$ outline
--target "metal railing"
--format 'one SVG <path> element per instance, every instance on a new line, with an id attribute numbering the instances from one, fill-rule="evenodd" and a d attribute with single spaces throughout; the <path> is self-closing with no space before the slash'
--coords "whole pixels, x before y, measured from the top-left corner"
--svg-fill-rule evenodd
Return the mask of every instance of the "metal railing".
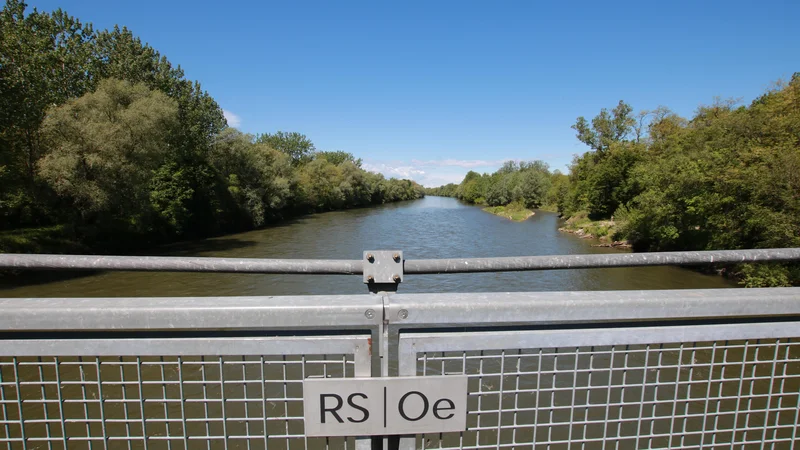
<path id="1" fill-rule="evenodd" d="M 0 299 L 0 449 L 146 448 L 151 449 L 228 448 L 268 449 L 415 448 L 792 448 L 800 433 L 800 288 L 457 294 L 405 294 L 393 292 L 408 274 L 775 261 L 800 261 L 800 249 L 759 250 L 406 261 L 399 251 L 368 251 L 361 260 L 345 261 L 14 255 L 0 255 L 0 268 L 95 270 L 161 270 L 266 273 L 323 273 L 360 274 L 374 294 L 336 296 L 158 298 Z M 468 376 L 467 431 L 376 439 L 363 437 L 315 438 L 304 435 L 303 380 L 312 377 Z"/>
<path id="2" fill-rule="evenodd" d="M 800 261 L 800 248 L 760 249 L 686 252 L 632 253 L 575 255 L 418 260 L 403 260 L 403 271 L 407 274 L 438 274 L 594 268 L 650 266 L 723 264 L 757 262 L 783 262 Z M 364 260 L 265 259 L 244 258 L 182 257 L 62 255 L 0 254 L 0 269 L 151 271 L 239 273 L 276 274 L 325 274 L 348 275 L 364 273 Z M 365 257 L 374 252 L 365 252 Z"/>
<path id="3" fill-rule="evenodd" d="M 391 325 L 390 335 L 397 341 L 398 376 L 445 376 L 463 374 L 469 375 L 468 428 L 465 432 L 402 438 L 401 449 L 512 448 L 534 445 L 538 448 L 749 448 L 791 448 L 798 436 L 800 377 L 800 288 L 777 289 L 534 293 L 482 294 L 394 294 L 386 311 L 387 317 L 404 317 Z"/>
<path id="4" fill-rule="evenodd" d="M 362 296 L 284 297 L 25 299 L 0 298 L 0 448 L 17 449 L 147 448 L 152 449 L 239 448 L 284 449 L 369 448 L 370 440 L 361 438 L 308 438 L 303 434 L 302 387 L 304 378 L 370 377 L 376 374 L 371 342 L 382 320 L 380 296 Z"/>

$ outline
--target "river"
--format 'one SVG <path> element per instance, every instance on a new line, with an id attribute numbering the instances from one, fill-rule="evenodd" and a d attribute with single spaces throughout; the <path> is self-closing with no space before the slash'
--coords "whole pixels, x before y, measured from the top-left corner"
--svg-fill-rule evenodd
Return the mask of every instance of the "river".
<path id="1" fill-rule="evenodd" d="M 258 258 L 360 259 L 364 250 L 403 249 L 405 259 L 553 255 L 620 252 L 615 249 L 591 247 L 592 241 L 557 231 L 560 221 L 556 214 L 541 211 L 524 222 L 512 222 L 451 198 L 430 196 L 423 199 L 368 208 L 309 215 L 260 230 L 168 246 L 149 253 L 158 255 Z M 359 294 L 368 292 L 359 276 L 323 276 L 121 272 L 107 272 L 46 282 L 4 288 L 0 293 L 4 297 L 199 296 L 337 294 Z M 400 292 L 466 292 L 657 289 L 709 288 L 736 287 L 735 283 L 720 277 L 674 267 L 627 268 L 474 274 L 410 275 L 400 287 Z"/>
<path id="2" fill-rule="evenodd" d="M 728 430 L 737 425 L 739 402 L 719 400 L 797 392 L 796 369 L 777 369 L 772 360 L 791 360 L 786 342 L 776 347 L 773 341 L 757 341 L 751 348 L 724 344 L 686 346 L 621 346 L 578 361 L 576 350 L 517 351 L 497 359 L 498 352 L 468 352 L 452 361 L 464 365 L 449 372 L 470 374 L 487 400 L 470 409 L 488 411 L 512 404 L 521 411 L 499 415 L 470 413 L 468 427 L 494 429 L 500 416 L 503 430 L 464 433 L 469 443 L 487 446 L 537 441 L 536 429 L 549 440 L 572 439 L 573 410 L 563 406 L 576 404 L 578 390 L 585 396 L 584 419 L 592 422 L 583 431 L 634 445 L 640 432 L 636 414 L 652 414 L 650 433 L 658 435 L 649 448 L 668 446 L 676 425 L 693 433 L 686 442 L 702 443 L 707 429 Z M 302 417 L 301 402 L 283 402 L 283 408 L 267 411 L 266 399 L 288 397 L 286 379 L 297 380 L 311 372 L 316 360 L 273 355 L 245 361 L 226 356 L 223 378 L 223 357 L 202 357 L 112 358 L 96 358 L 60 357 L 56 365 L 51 358 L 26 358 L 18 367 L 16 360 L 0 357 L 0 379 L 19 379 L 28 388 L 22 395 L 26 402 L 19 414 L 59 423 L 60 410 L 43 410 L 43 396 L 55 397 L 38 386 L 42 379 L 68 381 L 59 393 L 70 399 L 63 412 L 75 424 L 66 434 L 84 436 L 93 418 L 93 435 L 142 436 L 145 416 L 149 435 L 165 435 L 167 418 L 178 423 L 186 414 L 186 429 L 168 429 L 179 441 L 183 433 L 195 436 L 255 435 L 252 448 L 263 448 L 259 435 L 290 433 L 280 427 L 286 417 Z M 402 249 L 406 259 L 604 253 L 621 251 L 590 246 L 595 242 L 557 231 L 561 221 L 554 213 L 542 212 L 519 224 L 450 198 L 429 197 L 419 200 L 371 208 L 311 215 L 261 230 L 165 247 L 155 254 L 258 258 L 360 259 L 364 250 Z M 107 272 L 6 288 L 0 297 L 279 295 L 284 294 L 366 294 L 361 276 L 328 276 Z M 724 278 L 673 267 L 653 267 L 504 273 L 407 276 L 400 292 L 457 292 L 715 288 L 738 286 Z M 261 427 L 229 418 L 226 432 L 216 420 L 224 414 L 224 399 L 249 397 L 259 399 L 235 414 L 258 418 L 268 415 L 277 428 Z M 294 440 L 274 437 L 268 447 L 279 450 L 341 448 L 337 442 L 300 438 Z M 118 418 L 100 428 L 100 412 L 79 407 L 87 395 L 86 386 L 100 387 L 95 376 L 107 381 L 103 391 L 89 392 L 103 397 L 105 418 Z M 417 448 L 461 445 L 459 433 L 418 438 Z M 797 397 L 789 397 L 777 406 L 789 412 L 773 419 L 782 430 L 790 430 Z M 747 408 L 755 408 L 746 421 L 760 437 L 764 406 L 747 400 Z M 52 434 L 31 420 L 25 429 L 28 437 L 43 438 Z M 426 365 L 421 369 L 427 376 L 445 373 L 445 363 Z M 191 397 L 191 403 L 159 403 L 171 388 L 170 398 Z M 705 424 L 710 398 L 719 412 L 711 425 Z M 746 360 L 750 378 L 760 382 L 744 384 L 745 366 L 733 362 Z M 517 375 L 501 376 L 505 371 L 500 361 L 508 361 Z M 207 448 L 228 448 L 228 443 L 218 440 Z M 580 368 L 589 381 L 568 374 Z M 771 382 L 778 372 L 789 381 Z M 231 380 L 222 393 L 218 380 Z M 687 418 L 676 423 L 672 417 L 679 412 Z M 502 386 L 511 391 L 492 398 Z M 668 377 L 680 377 L 676 390 Z M 262 378 L 265 383 L 236 382 Z M 655 373 L 647 364 L 665 368 Z M 538 419 L 550 424 L 535 428 Z M 342 365 L 335 359 L 330 370 Z M 0 422 L 8 413 L 0 409 Z M 610 411 L 607 402 L 618 402 Z"/>

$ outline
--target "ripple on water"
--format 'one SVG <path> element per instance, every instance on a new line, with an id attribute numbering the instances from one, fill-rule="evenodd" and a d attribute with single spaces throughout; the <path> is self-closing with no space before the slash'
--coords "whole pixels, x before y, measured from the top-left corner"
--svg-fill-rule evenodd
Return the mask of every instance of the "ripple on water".
<path id="1" fill-rule="evenodd" d="M 554 213 L 540 212 L 524 222 L 512 222 L 451 198 L 427 197 L 420 200 L 368 208 L 311 215 L 260 230 L 160 248 L 158 254 L 254 258 L 292 258 L 359 259 L 365 249 L 402 249 L 407 259 L 578 254 L 619 252 L 613 249 L 591 247 L 590 241 L 556 231 L 560 221 Z M 2 295 L 8 297 L 163 296 L 345 294 L 367 293 L 360 276 L 243 275 L 221 274 L 110 272 L 4 289 Z M 711 288 L 737 286 L 719 277 L 671 267 L 637 268 L 408 276 L 400 289 L 404 292 L 466 292 Z"/>

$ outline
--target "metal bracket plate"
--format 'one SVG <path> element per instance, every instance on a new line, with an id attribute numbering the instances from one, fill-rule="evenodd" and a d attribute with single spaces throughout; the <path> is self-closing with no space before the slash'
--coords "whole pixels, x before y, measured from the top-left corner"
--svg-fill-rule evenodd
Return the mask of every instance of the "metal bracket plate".
<path id="1" fill-rule="evenodd" d="M 399 250 L 376 250 L 374 251 L 365 251 L 363 257 L 363 282 L 369 284 L 398 284 L 403 281 L 403 252 Z"/>

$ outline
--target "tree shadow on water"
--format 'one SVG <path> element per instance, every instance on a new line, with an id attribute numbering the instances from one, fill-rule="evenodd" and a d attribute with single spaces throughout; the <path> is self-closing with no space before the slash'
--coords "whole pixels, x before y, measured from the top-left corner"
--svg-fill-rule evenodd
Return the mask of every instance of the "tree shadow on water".
<path id="1" fill-rule="evenodd" d="M 99 270 L 41 270 L 37 269 L 27 270 L 9 269 L 11 270 L 0 270 L 0 297 L 2 297 L 2 291 L 19 287 L 59 282 L 99 275 L 109 271 Z M 257 245 L 258 241 L 232 238 L 203 239 L 202 240 L 181 242 L 162 246 L 141 252 L 137 252 L 137 256 L 194 256 L 199 254 L 221 252 L 245 248 Z"/>
<path id="2" fill-rule="evenodd" d="M 256 246 L 259 242 L 252 240 L 232 238 L 212 238 L 194 241 L 185 241 L 166 245 L 141 253 L 140 256 L 200 256 L 199 253 L 209 253 L 222 252 Z"/>
<path id="3" fill-rule="evenodd" d="M 3 291 L 26 286 L 38 285 L 66 281 L 79 278 L 94 276 L 104 272 L 96 270 L 90 271 L 74 271 L 52 270 L 2 270 L 0 273 L 0 298 Z"/>
<path id="4" fill-rule="evenodd" d="M 243 258 L 254 257 L 245 255 L 217 255 L 217 253 L 223 253 L 257 246 L 264 243 L 263 239 L 255 239 L 258 233 L 273 229 L 274 230 L 289 228 L 307 223 L 314 215 L 301 215 L 269 223 L 261 228 L 232 235 L 226 235 L 193 240 L 189 240 L 154 246 L 152 242 L 130 242 L 121 246 L 113 253 L 137 256 L 157 256 L 161 257 L 182 256 Z M 95 270 L 40 270 L 0 269 L 0 297 L 2 297 L 2 291 L 27 286 L 47 284 L 100 275 L 109 271 Z M 73 253 L 84 253 L 79 250 Z M 140 249 L 135 248 L 140 245 Z"/>

